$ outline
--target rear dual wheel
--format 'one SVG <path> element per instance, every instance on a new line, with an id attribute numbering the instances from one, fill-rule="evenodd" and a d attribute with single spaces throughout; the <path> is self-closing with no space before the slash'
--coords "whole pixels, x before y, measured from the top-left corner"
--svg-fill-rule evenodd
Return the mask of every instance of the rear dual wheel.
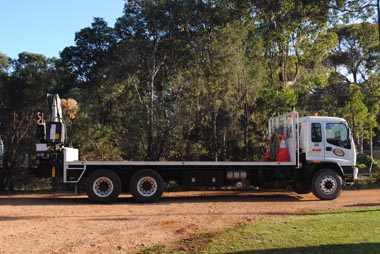
<path id="1" fill-rule="evenodd" d="M 86 180 L 85 185 L 86 193 L 91 201 L 97 203 L 110 203 L 115 201 L 118 197 L 121 191 L 121 181 L 119 176 L 114 171 L 103 169 L 105 170 L 98 170 L 91 174 Z M 153 170 L 145 169 L 137 172 L 132 176 L 129 187 L 130 187 L 130 191 L 135 201 L 141 203 L 150 203 L 158 201 L 161 197 L 164 191 L 164 182 L 160 174 Z"/>
<path id="2" fill-rule="evenodd" d="M 158 172 L 148 169 L 144 169 L 146 170 L 141 170 L 135 173 L 132 177 L 130 183 L 130 191 L 135 201 L 141 203 L 150 203 L 158 201 L 161 197 L 164 191 L 164 182 L 161 176 Z"/>

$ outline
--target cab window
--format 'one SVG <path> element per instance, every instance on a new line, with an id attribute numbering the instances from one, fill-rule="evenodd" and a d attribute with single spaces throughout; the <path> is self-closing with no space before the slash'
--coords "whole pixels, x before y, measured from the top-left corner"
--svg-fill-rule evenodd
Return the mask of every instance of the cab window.
<path id="1" fill-rule="evenodd" d="M 314 142 L 322 142 L 322 137 L 321 124 L 319 123 L 312 123 L 311 126 L 311 141 Z"/>
<path id="2" fill-rule="evenodd" d="M 351 148 L 351 143 L 349 137 L 349 130 L 347 126 L 343 123 L 326 123 L 326 142 L 330 144 L 344 148 L 349 149 Z"/>

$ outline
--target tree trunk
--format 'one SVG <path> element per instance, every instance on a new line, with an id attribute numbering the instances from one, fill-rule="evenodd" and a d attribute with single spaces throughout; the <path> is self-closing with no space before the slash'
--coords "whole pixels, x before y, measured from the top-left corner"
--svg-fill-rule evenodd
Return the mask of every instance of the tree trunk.
<path id="1" fill-rule="evenodd" d="M 212 148 L 211 154 L 212 158 L 216 161 L 218 161 L 218 147 L 217 140 L 218 142 L 217 129 L 217 123 L 216 119 L 217 117 L 217 113 L 215 107 L 216 106 L 213 106 L 212 119 L 211 118 L 212 122 L 212 145 L 211 150 Z"/>

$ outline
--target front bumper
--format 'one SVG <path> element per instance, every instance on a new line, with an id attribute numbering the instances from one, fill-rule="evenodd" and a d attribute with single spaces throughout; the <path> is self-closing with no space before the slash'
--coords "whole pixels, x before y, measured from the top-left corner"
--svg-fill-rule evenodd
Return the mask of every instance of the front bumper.
<path id="1" fill-rule="evenodd" d="M 359 171 L 357 167 L 353 166 L 351 167 L 344 167 L 343 166 L 344 178 L 346 184 L 351 184 L 356 180 L 358 179 L 358 171 Z"/>

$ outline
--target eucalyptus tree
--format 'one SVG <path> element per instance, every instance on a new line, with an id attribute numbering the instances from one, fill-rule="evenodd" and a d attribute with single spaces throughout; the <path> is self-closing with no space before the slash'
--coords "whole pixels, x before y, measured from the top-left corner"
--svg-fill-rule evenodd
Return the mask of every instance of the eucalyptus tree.
<path id="1" fill-rule="evenodd" d="M 363 145 L 365 135 L 368 136 L 368 130 L 366 126 L 370 121 L 371 116 L 369 114 L 368 109 L 364 102 L 364 97 L 361 88 L 356 84 L 352 84 L 349 89 L 349 96 L 347 101 L 345 105 L 342 109 L 342 116 L 346 118 L 352 127 L 353 134 L 356 139 L 356 144 L 358 145 L 360 154 L 364 152 Z"/>
<path id="2" fill-rule="evenodd" d="M 259 1 L 255 2 L 252 12 L 260 28 L 264 39 L 268 46 L 266 54 L 270 61 L 268 66 L 271 72 L 271 79 L 272 83 L 281 85 L 284 88 L 294 85 L 301 74 L 301 58 L 308 51 L 308 47 L 301 47 L 307 43 L 312 44 L 318 37 L 321 32 L 324 33 L 326 29 L 329 12 L 329 8 L 328 1 L 300 1 L 280 0 L 278 1 Z"/>
<path id="3" fill-rule="evenodd" d="M 337 32 L 339 40 L 330 57 L 331 62 L 334 68 L 338 71 L 340 71 L 345 74 L 348 83 L 352 82 L 357 84 L 365 82 L 374 71 L 378 68 L 379 60 L 378 61 L 379 52 L 377 46 L 376 25 L 369 23 L 360 23 L 358 24 L 342 25 L 337 28 Z"/>
<path id="4" fill-rule="evenodd" d="M 94 20 L 90 27 L 83 28 L 75 34 L 75 46 L 66 47 L 61 53 L 61 60 L 72 72 L 75 75 L 77 83 L 82 89 L 88 89 L 88 93 L 86 95 L 86 100 L 98 105 L 99 116 L 99 120 L 103 125 L 108 121 L 107 116 L 109 112 L 107 106 L 103 104 L 101 92 L 107 78 L 108 64 L 110 51 L 116 40 L 114 34 L 113 30 L 103 18 L 94 18 Z"/>
<path id="5" fill-rule="evenodd" d="M 167 53 L 164 46 L 170 35 L 169 32 L 168 21 L 170 13 L 165 7 L 164 3 L 152 1 L 130 1 L 125 4 L 124 15 L 120 17 L 115 25 L 115 29 L 118 36 L 118 40 L 116 58 L 120 63 L 115 75 L 125 80 L 129 80 L 128 84 L 135 92 L 135 102 L 141 105 L 133 107 L 142 115 L 145 115 L 145 119 L 137 118 L 135 122 L 139 124 L 140 128 L 134 131 L 140 131 L 139 135 L 146 138 L 145 142 L 143 141 L 146 146 L 145 159 L 151 160 L 155 160 L 159 158 L 158 147 L 163 145 L 159 140 L 162 134 L 159 130 L 158 123 L 161 114 L 165 114 L 165 110 L 164 99 L 167 94 L 164 81 L 165 77 L 164 69 Z"/>
<path id="6" fill-rule="evenodd" d="M 32 154 L 34 148 L 35 138 L 35 117 L 37 112 L 43 110 L 42 105 L 46 104 L 46 93 L 52 91 L 56 88 L 57 82 L 53 74 L 55 67 L 55 59 L 48 59 L 43 55 L 24 52 L 19 54 L 18 59 L 10 59 L 9 66 L 9 71 L 2 77 L 0 112 L 2 123 L 0 127 L 2 136 L 6 147 L 4 170 L 0 176 L 0 189 L 8 188 L 12 190 L 14 187 L 14 180 L 23 176 L 24 158 L 24 154 Z"/>
<path id="7" fill-rule="evenodd" d="M 260 96 L 260 90 L 266 82 L 265 58 L 263 52 L 263 45 L 261 40 L 255 36 L 255 27 L 252 23 L 243 21 L 233 21 L 216 30 L 210 45 L 209 70 L 208 100 L 210 109 L 209 112 L 211 121 L 209 125 L 212 131 L 210 137 L 210 148 L 213 152 L 215 157 L 221 160 L 248 160 L 253 159 L 255 150 L 259 145 L 256 135 L 260 125 L 258 116 L 262 113 L 257 108 L 257 100 Z"/>
<path id="8" fill-rule="evenodd" d="M 177 139 L 170 132 L 180 133 L 185 132 L 185 144 L 190 137 L 192 144 L 202 141 L 203 145 L 207 143 L 202 132 L 205 113 L 204 108 L 208 106 L 208 101 L 202 96 L 207 92 L 206 86 L 208 77 L 206 73 L 209 66 L 209 48 L 214 31 L 226 18 L 226 13 L 222 13 L 217 1 L 128 1 L 125 6 L 124 15 L 118 21 L 115 27 L 119 40 L 117 47 L 120 56 L 124 56 L 117 76 L 133 81 L 131 85 L 135 88 L 136 96 L 136 101 L 142 107 L 135 107 L 139 110 L 144 109 L 145 120 L 139 119 L 139 123 L 146 138 L 146 159 L 157 159 L 165 156 L 165 150 L 170 149 L 167 145 L 173 146 L 171 139 Z M 183 105 L 180 101 L 187 101 L 188 105 Z M 179 127 L 187 130 L 178 131 Z"/>
<path id="9" fill-rule="evenodd" d="M 377 118 L 378 111 L 374 100 L 379 92 L 378 85 L 374 85 L 374 76 L 378 75 L 379 65 L 379 54 L 377 40 L 377 25 L 365 22 L 356 24 L 344 25 L 338 27 L 337 32 L 339 40 L 330 57 L 330 61 L 336 72 L 339 72 L 350 92 L 347 98 L 347 104 L 343 111 L 352 113 L 349 118 L 354 127 L 354 133 L 361 151 L 363 151 L 364 138 L 371 138 L 373 128 L 377 126 L 375 119 Z M 358 110 L 353 112 L 353 107 Z"/>
<path id="10" fill-rule="evenodd" d="M 116 38 L 113 28 L 108 26 L 107 22 L 101 18 L 95 18 L 90 27 L 83 28 L 75 34 L 75 46 L 66 47 L 61 53 L 60 66 L 63 70 L 62 74 L 66 74 L 65 70 L 69 70 L 74 78 L 67 75 L 68 80 L 72 80 L 76 83 L 71 86 L 71 90 L 66 91 L 68 95 L 75 97 L 79 104 L 81 109 L 76 120 L 73 123 L 71 132 L 74 140 L 81 149 L 81 154 L 87 158 L 108 159 L 121 159 L 121 152 L 118 143 L 120 138 L 118 125 L 114 123 L 118 121 L 115 110 L 123 90 L 123 85 L 112 83 L 110 79 L 112 67 L 110 64 L 112 55 L 112 51 L 115 46 Z"/>

